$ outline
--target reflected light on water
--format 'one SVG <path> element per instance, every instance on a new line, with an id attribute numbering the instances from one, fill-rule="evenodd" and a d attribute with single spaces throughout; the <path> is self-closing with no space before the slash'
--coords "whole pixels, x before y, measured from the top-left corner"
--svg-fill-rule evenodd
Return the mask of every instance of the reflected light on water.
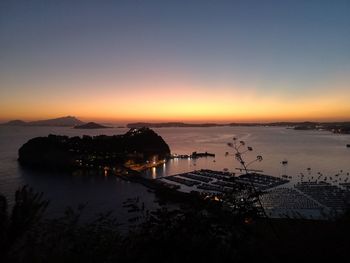
<path id="1" fill-rule="evenodd" d="M 166 163 L 163 163 L 162 167 L 163 171 L 163 174 L 167 173 L 166 172 Z"/>
<path id="2" fill-rule="evenodd" d="M 152 179 L 156 179 L 157 175 L 156 171 L 156 167 L 152 167 L 151 172 L 152 170 Z"/>

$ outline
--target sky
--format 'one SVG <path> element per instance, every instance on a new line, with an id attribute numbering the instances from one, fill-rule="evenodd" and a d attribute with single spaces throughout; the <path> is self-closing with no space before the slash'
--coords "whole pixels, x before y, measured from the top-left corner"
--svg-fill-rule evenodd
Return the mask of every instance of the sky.
<path id="1" fill-rule="evenodd" d="M 137 121 L 191 121 L 195 122 L 272 121 L 350 121 L 350 1 L 332 0 L 237 1 L 213 0 L 132 0 L 70 1 L 1 0 L 0 5 L 0 122 L 12 119 L 34 120 L 73 115 L 85 120 L 120 122 Z"/>

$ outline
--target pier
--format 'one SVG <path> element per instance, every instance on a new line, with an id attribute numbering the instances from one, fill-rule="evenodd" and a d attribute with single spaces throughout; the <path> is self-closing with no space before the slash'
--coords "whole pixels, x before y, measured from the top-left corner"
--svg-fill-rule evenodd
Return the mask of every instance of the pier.
<path id="1" fill-rule="evenodd" d="M 261 202 L 269 217 L 279 218 L 290 217 L 316 219 L 326 219 L 327 214 L 331 214 L 334 211 L 341 214 L 350 204 L 350 184 L 343 183 L 340 187 L 324 182 L 305 182 L 299 183 L 293 186 L 288 179 L 274 176 L 256 173 L 243 174 L 239 176 L 229 172 L 215 171 L 202 169 L 202 170 L 193 171 L 155 179 L 164 186 L 182 193 L 195 193 L 205 197 L 210 197 L 217 200 L 222 200 L 231 193 L 242 193 L 253 187 L 258 191 L 261 198 Z"/>
<path id="2" fill-rule="evenodd" d="M 185 154 L 184 155 L 172 154 L 170 158 L 173 159 L 193 159 L 205 157 L 215 157 L 215 155 L 214 153 L 202 152 L 191 152 L 193 153 L 189 155 Z"/>
<path id="3" fill-rule="evenodd" d="M 210 195 L 221 195 L 225 193 L 228 193 L 234 190 L 240 190 L 253 186 L 260 190 L 266 190 L 289 182 L 289 180 L 262 174 L 254 174 L 235 176 L 235 173 L 216 171 L 202 169 L 202 170 L 193 171 L 176 175 L 159 178 L 160 181 L 176 185 L 178 186 L 178 190 L 184 192 L 193 192 L 204 193 Z"/>

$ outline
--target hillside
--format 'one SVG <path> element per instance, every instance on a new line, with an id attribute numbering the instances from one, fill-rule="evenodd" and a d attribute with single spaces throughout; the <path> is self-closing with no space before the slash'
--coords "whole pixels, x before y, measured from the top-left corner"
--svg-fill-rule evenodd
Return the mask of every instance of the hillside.
<path id="1" fill-rule="evenodd" d="M 13 120 L 2 124 L 2 125 L 7 126 L 52 126 L 67 127 L 71 127 L 84 124 L 85 123 L 75 117 L 71 116 L 67 116 L 65 117 L 61 117 L 52 119 L 40 120 L 35 121 L 27 122 L 20 120 Z"/>
<path id="2" fill-rule="evenodd" d="M 160 135 L 156 134 L 153 130 L 146 128 L 141 129 L 133 129 L 122 135 L 107 136 L 103 135 L 93 137 L 85 135 L 82 137 L 70 137 L 66 136 L 50 135 L 46 137 L 37 137 L 30 140 L 21 147 L 18 152 L 19 156 L 18 160 L 22 165 L 35 168 L 50 170 L 72 170 L 81 168 L 90 169 L 105 167 L 113 168 L 117 166 L 121 167 L 127 162 L 135 164 L 141 164 L 152 161 L 162 160 L 170 156 L 170 148 Z"/>
<path id="3" fill-rule="evenodd" d="M 112 127 L 102 125 L 94 122 L 90 122 L 85 124 L 75 126 L 74 129 L 99 129 L 110 128 Z"/>

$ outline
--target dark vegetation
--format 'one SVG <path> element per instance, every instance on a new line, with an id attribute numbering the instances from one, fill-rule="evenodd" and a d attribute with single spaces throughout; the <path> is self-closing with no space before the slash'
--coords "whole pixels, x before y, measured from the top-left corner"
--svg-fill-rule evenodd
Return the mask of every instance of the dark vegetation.
<path id="1" fill-rule="evenodd" d="M 73 137 L 53 135 L 46 137 L 39 137 L 31 139 L 19 149 L 19 161 L 22 165 L 33 168 L 56 170 L 70 170 L 82 168 L 89 169 L 105 167 L 106 166 L 111 168 L 118 166 L 122 167 L 125 162 L 130 160 L 136 163 L 141 163 L 155 158 L 159 159 L 166 158 L 170 155 L 170 151 L 169 147 L 163 139 L 153 131 L 147 128 L 140 129 L 132 129 L 123 135 L 105 136 L 107 135 L 93 136 Z"/>
<path id="2" fill-rule="evenodd" d="M 42 196 L 34 192 L 26 186 L 16 192 L 15 204 L 10 211 L 5 197 L 0 196 L 0 248 L 1 262 L 254 262 L 314 262 L 322 260 L 329 260 L 337 262 L 348 255 L 348 239 L 350 232 L 350 215 L 346 214 L 342 217 L 334 221 L 313 221 L 289 219 L 278 220 L 262 219 L 255 216 L 250 208 L 238 210 L 234 213 L 223 208 L 220 203 L 209 201 L 191 202 L 182 204 L 181 209 L 169 210 L 163 208 L 153 212 L 143 213 L 144 217 L 142 222 L 126 233 L 121 232 L 117 221 L 108 213 L 96 216 L 95 220 L 88 222 L 80 222 L 82 207 L 76 211 L 68 207 L 62 218 L 46 219 L 43 215 L 48 202 L 42 200 Z M 271 229 L 272 223 L 277 235 Z"/>

